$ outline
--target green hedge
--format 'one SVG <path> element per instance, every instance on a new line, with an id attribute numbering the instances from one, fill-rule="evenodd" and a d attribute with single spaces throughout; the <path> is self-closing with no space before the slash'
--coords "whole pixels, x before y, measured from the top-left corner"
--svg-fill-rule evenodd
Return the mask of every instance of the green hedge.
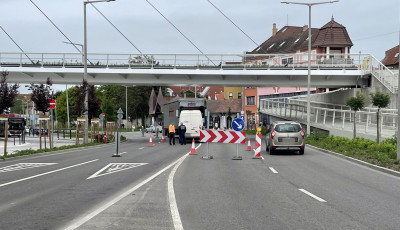
<path id="1" fill-rule="evenodd" d="M 398 160 L 396 160 L 397 154 L 397 137 L 395 137 L 383 140 L 379 145 L 374 141 L 368 139 L 360 138 L 350 139 L 342 137 L 327 135 L 316 133 L 317 134 L 312 134 L 306 137 L 306 143 L 314 146 L 328 150 L 361 160 L 369 163 L 377 165 L 383 167 L 392 169 L 400 172 L 400 166 Z"/>

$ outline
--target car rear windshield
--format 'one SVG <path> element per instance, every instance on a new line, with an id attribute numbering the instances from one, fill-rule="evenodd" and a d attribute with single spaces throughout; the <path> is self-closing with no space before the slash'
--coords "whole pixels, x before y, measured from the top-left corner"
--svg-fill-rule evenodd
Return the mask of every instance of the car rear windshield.
<path id="1" fill-rule="evenodd" d="M 280 124 L 276 126 L 275 129 L 278 132 L 297 132 L 301 131 L 301 129 L 300 125 L 296 124 Z"/>

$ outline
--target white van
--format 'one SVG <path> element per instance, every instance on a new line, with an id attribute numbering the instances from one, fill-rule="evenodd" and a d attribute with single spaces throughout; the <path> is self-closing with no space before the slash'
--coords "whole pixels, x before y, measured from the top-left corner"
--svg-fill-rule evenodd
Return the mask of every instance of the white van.
<path id="1" fill-rule="evenodd" d="M 203 125 L 203 120 L 202 115 L 200 110 L 182 110 L 180 114 L 179 123 L 180 126 L 181 122 L 186 126 L 186 132 L 185 137 L 189 139 L 196 138 L 194 139 L 199 139 L 200 137 L 200 129 Z"/>

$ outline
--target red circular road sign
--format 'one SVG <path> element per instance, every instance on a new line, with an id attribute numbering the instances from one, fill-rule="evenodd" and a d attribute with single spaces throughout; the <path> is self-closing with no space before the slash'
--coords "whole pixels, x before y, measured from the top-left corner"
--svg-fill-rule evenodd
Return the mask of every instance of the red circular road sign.
<path id="1" fill-rule="evenodd" d="M 49 102 L 49 109 L 54 109 L 56 106 L 56 101 L 53 99 L 52 98 Z"/>

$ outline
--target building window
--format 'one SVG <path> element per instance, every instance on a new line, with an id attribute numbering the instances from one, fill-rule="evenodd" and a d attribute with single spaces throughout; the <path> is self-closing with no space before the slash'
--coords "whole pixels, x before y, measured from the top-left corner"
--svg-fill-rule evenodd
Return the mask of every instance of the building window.
<path id="1" fill-rule="evenodd" d="M 242 97 L 242 93 L 240 92 L 238 92 L 238 99 L 241 99 Z"/>
<path id="2" fill-rule="evenodd" d="M 232 99 L 233 97 L 233 93 L 231 92 L 229 92 L 229 99 Z"/>
<path id="3" fill-rule="evenodd" d="M 247 98 L 247 105 L 255 105 L 255 96 L 250 96 L 248 97 Z"/>

